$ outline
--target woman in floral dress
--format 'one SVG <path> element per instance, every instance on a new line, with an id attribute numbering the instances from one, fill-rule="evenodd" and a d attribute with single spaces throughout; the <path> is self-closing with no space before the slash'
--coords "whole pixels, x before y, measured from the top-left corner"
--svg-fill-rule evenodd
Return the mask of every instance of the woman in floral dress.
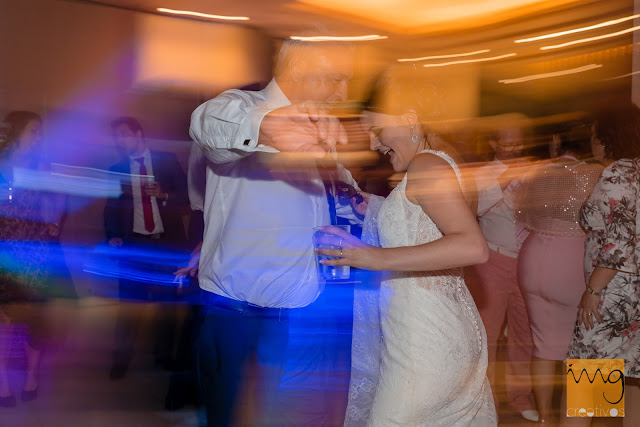
<path id="1" fill-rule="evenodd" d="M 588 283 L 579 303 L 576 325 L 566 359 L 624 359 L 627 382 L 625 398 L 629 403 L 640 396 L 637 382 L 640 377 L 640 277 L 639 272 L 640 250 L 640 110 L 635 105 L 600 114 L 595 123 L 592 144 L 596 147 L 601 143 L 606 158 L 615 161 L 605 169 L 592 193 L 581 209 L 580 221 L 587 233 L 585 248 L 585 275 Z M 626 416 L 625 423 L 632 421 Z"/>

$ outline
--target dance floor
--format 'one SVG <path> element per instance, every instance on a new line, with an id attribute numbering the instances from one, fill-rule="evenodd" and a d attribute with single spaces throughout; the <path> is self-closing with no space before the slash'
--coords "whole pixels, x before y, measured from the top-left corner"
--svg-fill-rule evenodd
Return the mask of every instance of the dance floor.
<path id="1" fill-rule="evenodd" d="M 164 411 L 164 403 L 171 373 L 155 365 L 152 339 L 138 339 L 136 351 L 128 376 L 115 382 L 109 379 L 109 371 L 113 347 L 114 328 L 118 303 L 112 300 L 96 298 L 86 298 L 80 301 L 56 301 L 48 307 L 53 332 L 50 344 L 44 357 L 38 397 L 32 402 L 19 402 L 15 408 L 0 408 L 0 427 L 61 426 L 110 427 L 147 426 L 151 427 L 174 426 L 200 426 L 199 411 L 193 405 L 177 411 Z M 24 367 L 18 344 L 12 353 L 9 372 L 13 390 L 18 396 L 24 380 Z M 142 326 L 139 337 L 152 337 L 150 321 L 156 306 L 150 304 L 129 306 L 141 318 Z M 500 426 L 531 426 L 535 424 L 521 418 L 519 414 L 508 411 L 507 405 L 501 405 Z"/>

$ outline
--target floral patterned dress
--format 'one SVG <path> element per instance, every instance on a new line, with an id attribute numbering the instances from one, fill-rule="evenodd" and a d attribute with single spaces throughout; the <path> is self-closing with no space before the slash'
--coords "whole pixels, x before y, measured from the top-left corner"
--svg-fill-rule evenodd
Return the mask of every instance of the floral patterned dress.
<path id="1" fill-rule="evenodd" d="M 591 195 L 582 208 L 580 222 L 587 232 L 587 239 L 585 245 L 585 274 L 588 281 L 595 267 L 611 268 L 619 271 L 603 291 L 599 308 L 602 323 L 595 323 L 595 328 L 588 330 L 583 326 L 576 324 L 567 356 L 568 359 L 625 359 L 625 376 L 640 378 L 640 279 L 638 263 L 640 262 L 640 159 L 623 159 L 615 162 L 605 169 Z"/>

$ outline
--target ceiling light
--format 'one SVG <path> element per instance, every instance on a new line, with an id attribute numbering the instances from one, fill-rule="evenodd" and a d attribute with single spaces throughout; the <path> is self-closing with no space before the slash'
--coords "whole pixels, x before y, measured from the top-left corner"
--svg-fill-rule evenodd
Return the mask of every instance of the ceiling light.
<path id="1" fill-rule="evenodd" d="M 366 41 L 386 39 L 388 38 L 387 36 L 373 35 L 366 35 L 362 36 L 345 36 L 341 37 L 335 36 L 291 36 L 290 39 L 295 40 L 313 42 L 340 41 Z"/>
<path id="2" fill-rule="evenodd" d="M 481 62 L 497 60 L 509 57 L 512 57 L 518 55 L 515 53 L 512 53 L 493 57 L 474 59 L 457 61 L 453 61 L 444 63 L 428 64 L 424 64 L 423 67 L 436 67 L 452 65 L 468 63 Z"/>
<path id="3" fill-rule="evenodd" d="M 182 15 L 199 17 L 203 18 L 223 20 L 240 21 L 246 21 L 250 19 L 249 17 L 240 17 L 216 15 L 190 11 L 169 9 L 165 8 L 157 8 L 156 10 L 160 12 L 177 15 Z"/>
<path id="4" fill-rule="evenodd" d="M 611 33 L 599 36 L 596 36 L 584 39 L 581 39 L 557 45 L 545 46 L 540 48 L 540 50 L 547 50 L 561 48 L 573 45 L 578 44 L 604 39 L 626 34 L 640 29 L 640 25 L 635 27 L 633 27 L 613 33 Z"/>
<path id="5" fill-rule="evenodd" d="M 554 72 L 533 75 L 512 79 L 499 80 L 499 83 L 508 84 L 520 83 L 535 80 L 555 77 L 578 73 L 588 71 L 594 69 L 600 68 L 603 66 L 600 64 L 591 64 L 586 66 L 570 69 Z"/>
<path id="6" fill-rule="evenodd" d="M 488 49 L 478 50 L 478 51 L 456 54 L 444 55 L 430 56 L 415 58 L 406 58 L 396 60 L 399 62 L 414 62 L 435 59 L 441 59 L 457 57 L 462 57 L 475 55 L 483 53 L 487 53 L 491 51 Z"/>
<path id="7" fill-rule="evenodd" d="M 618 76 L 605 79 L 602 81 L 607 81 L 619 79 L 629 77 L 640 74 L 640 71 L 636 71 L 634 72 Z"/>
<path id="8" fill-rule="evenodd" d="M 597 24 L 585 27 L 553 33 L 545 35 L 524 39 L 515 40 L 514 43 L 523 43 L 558 37 L 565 35 L 591 30 L 613 25 L 631 20 L 640 17 L 640 14 L 630 16 Z"/>

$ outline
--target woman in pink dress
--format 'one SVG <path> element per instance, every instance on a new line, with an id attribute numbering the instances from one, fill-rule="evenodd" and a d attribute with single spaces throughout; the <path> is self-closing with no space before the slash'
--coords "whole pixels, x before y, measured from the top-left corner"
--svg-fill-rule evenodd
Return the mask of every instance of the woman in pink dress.
<path id="1" fill-rule="evenodd" d="M 533 389 L 541 422 L 551 422 L 554 391 L 561 392 L 559 372 L 571 338 L 577 312 L 577 306 L 585 286 L 583 266 L 585 235 L 578 221 L 580 208 L 596 183 L 603 167 L 596 163 L 587 163 L 581 159 L 590 154 L 590 127 L 581 125 L 560 136 L 561 143 L 557 157 L 536 167 L 527 175 L 521 196 L 519 218 L 531 233 L 524 242 L 520 252 L 518 268 L 520 285 L 528 312 L 534 345 L 532 371 Z"/>

